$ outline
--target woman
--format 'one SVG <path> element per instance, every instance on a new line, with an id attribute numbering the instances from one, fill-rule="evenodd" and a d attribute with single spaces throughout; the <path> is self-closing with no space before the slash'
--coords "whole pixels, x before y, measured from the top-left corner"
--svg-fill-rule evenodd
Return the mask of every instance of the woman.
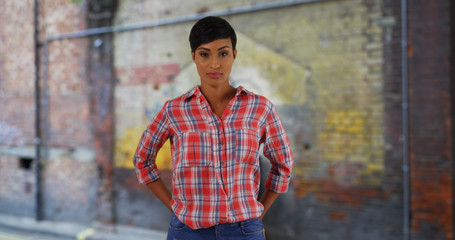
<path id="1" fill-rule="evenodd" d="M 287 191 L 293 160 L 288 138 L 272 103 L 265 98 L 248 91 L 244 87 L 233 88 L 229 82 L 229 75 L 237 54 L 235 32 L 228 22 L 218 17 L 205 17 L 197 22 L 191 30 L 189 38 L 192 58 L 197 67 L 200 78 L 200 84 L 181 96 L 167 102 L 144 132 L 135 154 L 134 161 L 139 181 L 145 184 L 167 207 L 173 214 L 168 232 L 168 239 L 265 239 L 262 223 L 262 219 L 279 194 Z M 171 141 L 173 172 L 171 194 L 160 178 L 155 162 L 156 154 L 169 137 Z M 264 144 L 263 153 L 270 161 L 272 166 L 265 184 L 266 189 L 258 202 L 260 177 L 258 152 L 260 144 Z"/>

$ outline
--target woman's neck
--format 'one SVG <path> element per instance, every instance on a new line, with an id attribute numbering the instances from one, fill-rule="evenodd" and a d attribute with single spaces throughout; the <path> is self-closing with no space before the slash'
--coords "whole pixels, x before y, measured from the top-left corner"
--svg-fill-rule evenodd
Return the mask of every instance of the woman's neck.
<path id="1" fill-rule="evenodd" d="M 236 94 L 237 90 L 230 85 L 229 84 L 224 86 L 219 86 L 213 87 L 215 86 L 202 85 L 201 84 L 200 89 L 202 93 L 207 100 L 211 108 L 212 112 L 216 114 L 217 116 L 221 118 L 224 111 L 232 98 L 234 98 L 235 94 Z"/>
<path id="2" fill-rule="evenodd" d="M 236 89 L 229 84 L 225 84 L 227 85 L 218 86 L 202 85 L 201 84 L 200 89 L 205 98 L 210 102 L 214 104 L 219 103 L 228 102 L 234 97 L 236 93 Z"/>

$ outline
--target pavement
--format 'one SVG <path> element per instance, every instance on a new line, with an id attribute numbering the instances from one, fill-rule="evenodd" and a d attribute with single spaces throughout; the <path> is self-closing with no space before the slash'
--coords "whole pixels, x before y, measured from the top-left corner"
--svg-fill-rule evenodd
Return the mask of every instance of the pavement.
<path id="1" fill-rule="evenodd" d="M 37 221 L 33 218 L 21 217 L 10 215 L 0 214 L 0 225 L 1 227 L 13 229 L 19 231 L 31 233 L 48 234 L 63 239 L 90 240 L 145 240 L 143 239 L 152 240 L 165 240 L 168 232 L 147 229 L 143 228 L 118 225 L 108 225 L 100 223 L 95 223 L 90 226 L 75 223 L 46 221 Z"/>

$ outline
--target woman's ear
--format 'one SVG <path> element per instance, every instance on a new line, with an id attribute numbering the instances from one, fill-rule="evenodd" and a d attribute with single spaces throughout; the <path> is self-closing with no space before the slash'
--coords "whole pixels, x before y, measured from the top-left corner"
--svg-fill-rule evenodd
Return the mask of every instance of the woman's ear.
<path id="1" fill-rule="evenodd" d="M 195 52 L 191 51 L 191 53 L 193 61 L 195 60 Z"/>
<path id="2" fill-rule="evenodd" d="M 234 49 L 233 54 L 234 60 L 236 58 L 237 54 L 237 49 Z"/>

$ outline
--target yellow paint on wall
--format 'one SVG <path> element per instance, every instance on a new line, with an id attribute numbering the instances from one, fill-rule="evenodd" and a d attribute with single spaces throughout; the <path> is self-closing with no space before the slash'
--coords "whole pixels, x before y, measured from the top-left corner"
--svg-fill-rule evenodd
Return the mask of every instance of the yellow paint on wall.
<path id="1" fill-rule="evenodd" d="M 377 141 L 372 137 L 378 134 L 381 129 L 377 125 L 377 123 L 366 120 L 367 114 L 362 113 L 360 110 L 352 110 L 335 110 L 328 113 L 326 120 L 326 126 L 319 136 L 319 142 L 324 146 L 323 157 L 326 161 L 334 162 L 346 161 L 364 163 L 367 167 L 364 173 L 370 173 L 373 171 L 378 171 L 383 170 L 384 165 L 376 163 L 381 161 L 383 157 L 382 141 Z"/>
<path id="2" fill-rule="evenodd" d="M 167 170 L 172 170 L 171 150 L 170 141 L 168 140 L 162 147 L 159 152 L 156 159 L 156 162 L 158 169 L 162 170 L 166 169 Z"/>
<path id="3" fill-rule="evenodd" d="M 121 168 L 125 168 L 134 169 L 133 158 L 144 129 L 139 127 L 126 128 L 122 137 L 116 141 L 115 152 L 115 166 Z M 157 167 L 161 170 L 172 170 L 171 152 L 170 141 L 168 140 L 162 147 L 158 153 L 156 160 Z"/>
<path id="4" fill-rule="evenodd" d="M 264 78 L 268 82 L 269 90 L 269 95 L 278 97 L 281 104 L 304 104 L 307 96 L 306 97 L 305 81 L 309 74 L 305 68 L 297 64 L 290 59 L 283 56 L 251 39 L 240 33 L 238 35 L 239 43 L 238 50 L 241 57 L 237 58 L 238 64 L 244 67 L 253 67 L 257 69 L 263 79 Z"/>
<path id="5" fill-rule="evenodd" d="M 120 139 L 117 135 L 115 146 L 115 154 L 114 161 L 116 167 L 125 168 L 129 168 L 134 169 L 133 161 L 133 157 L 141 136 L 143 129 L 138 127 L 129 128 L 125 129 Z"/>

